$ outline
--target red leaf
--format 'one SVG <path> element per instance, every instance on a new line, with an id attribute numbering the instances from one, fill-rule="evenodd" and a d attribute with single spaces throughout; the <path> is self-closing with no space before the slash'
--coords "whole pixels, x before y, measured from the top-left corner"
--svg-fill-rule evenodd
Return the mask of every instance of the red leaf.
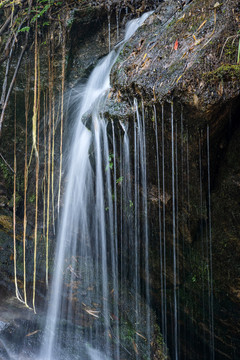
<path id="1" fill-rule="evenodd" d="M 178 48 L 179 43 L 178 42 L 178 38 L 175 42 L 174 46 L 174 50 L 177 50 Z"/>

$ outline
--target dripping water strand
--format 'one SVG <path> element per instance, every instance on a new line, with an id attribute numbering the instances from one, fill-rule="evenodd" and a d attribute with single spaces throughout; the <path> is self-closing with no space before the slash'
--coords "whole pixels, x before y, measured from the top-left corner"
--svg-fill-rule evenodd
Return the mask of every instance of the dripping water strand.
<path id="1" fill-rule="evenodd" d="M 142 197 L 143 219 L 143 232 L 144 236 L 145 256 L 145 268 L 146 288 L 145 292 L 146 300 L 146 321 L 147 343 L 147 356 L 151 357 L 150 356 L 150 313 L 149 309 L 150 301 L 149 274 L 149 261 L 148 252 L 149 248 L 148 229 L 148 216 L 147 193 L 147 188 L 146 165 L 146 142 L 145 131 L 144 108 L 142 102 L 142 117 L 140 117 L 137 99 L 134 99 L 135 110 L 137 118 L 138 130 L 139 143 L 140 151 L 140 165 L 142 188 L 143 193 Z"/>
<path id="2" fill-rule="evenodd" d="M 162 103 L 162 183 L 163 205 L 163 284 L 164 282 L 163 291 L 163 295 L 164 313 L 164 317 L 162 320 L 162 330 L 164 341 L 164 352 L 166 355 L 167 351 L 167 301 L 166 280 L 167 273 L 166 266 L 166 229 L 165 208 L 166 199 L 165 188 L 165 136 L 164 131 L 165 127 L 164 120 L 164 106 Z"/>
<path id="3" fill-rule="evenodd" d="M 139 261 L 140 263 L 139 254 L 139 236 L 140 238 L 139 229 L 139 144 L 137 124 L 135 118 L 134 125 L 134 206 L 135 214 L 134 221 L 135 227 L 134 225 L 135 230 L 134 239 L 135 264 L 135 271 L 134 275 L 135 277 L 134 281 L 135 287 L 135 314 L 136 334 L 135 338 L 136 346 L 138 346 L 138 337 L 137 332 L 141 329 L 137 328 L 139 327 L 140 318 L 139 320 L 140 313 L 138 297 L 138 293 L 140 292 L 139 275 Z M 136 355 L 136 359 L 138 359 L 138 352 Z"/>
<path id="4" fill-rule="evenodd" d="M 115 255 L 114 259 L 115 271 L 115 278 L 114 295 L 115 309 L 114 307 L 115 315 L 116 319 L 120 318 L 119 317 L 118 305 L 119 301 L 119 294 L 118 273 L 118 229 L 117 222 L 118 224 L 117 209 L 117 177 L 116 156 L 116 151 L 115 130 L 114 123 L 112 120 L 112 128 L 113 150 L 113 158 L 114 174 L 113 178 L 114 190 L 114 230 L 113 234 L 114 238 L 114 245 Z M 116 360 L 120 360 L 119 343 L 119 323 L 117 320 L 116 331 Z"/>
<path id="5" fill-rule="evenodd" d="M 199 139 L 199 175 L 200 195 L 200 235 L 201 241 L 202 261 L 202 274 L 206 273 L 205 272 L 205 257 L 204 244 L 203 223 L 203 193 L 202 172 L 202 145 L 201 147 L 202 134 L 200 130 Z M 203 316 L 202 320 L 204 324 L 205 322 L 205 284 L 204 277 L 202 277 L 202 302 Z M 206 340 L 205 335 L 205 331 L 203 331 L 204 345 L 203 352 L 203 356 L 204 360 L 206 359 L 206 345 L 205 347 Z"/>
<path id="6" fill-rule="evenodd" d="M 178 360 L 178 326 L 177 305 L 177 298 L 176 279 L 176 275 L 177 271 L 176 266 L 176 217 L 175 206 L 176 208 L 175 199 L 175 166 L 174 145 L 174 122 L 173 105 L 173 101 L 171 104 L 171 131 L 172 153 L 172 210 L 173 230 L 172 228 L 173 234 L 173 262 L 174 284 L 174 332 L 175 354 L 175 360 Z"/>
<path id="7" fill-rule="evenodd" d="M 213 360 L 215 359 L 214 338 L 214 320 L 213 299 L 213 279 L 212 258 L 212 239 L 211 218 L 211 199 L 210 168 L 210 149 L 209 128 L 209 124 L 207 127 L 207 153 L 208 175 L 208 214 L 209 236 L 209 263 L 210 267 L 209 271 L 210 279 L 210 332 L 211 354 L 211 359 Z"/>
<path id="8" fill-rule="evenodd" d="M 155 129 L 156 145 L 156 149 L 157 169 L 157 175 L 158 195 L 158 212 L 159 232 L 159 238 L 160 258 L 160 274 L 161 294 L 161 312 L 162 330 L 163 332 L 164 326 L 164 294 L 163 273 L 163 259 L 162 232 L 162 227 L 161 216 L 162 218 L 161 210 L 161 206 L 160 179 L 160 168 L 159 153 L 158 132 L 157 114 L 155 104 L 154 107 L 154 113 Z"/>
<path id="9" fill-rule="evenodd" d="M 109 54 L 111 51 L 111 18 L 110 7 L 108 10 L 108 36 L 109 50 Z"/>

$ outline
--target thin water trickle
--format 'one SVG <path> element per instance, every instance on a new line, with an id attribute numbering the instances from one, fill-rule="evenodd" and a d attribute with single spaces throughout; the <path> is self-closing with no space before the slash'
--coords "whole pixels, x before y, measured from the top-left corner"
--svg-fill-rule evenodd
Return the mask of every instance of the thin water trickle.
<path id="1" fill-rule="evenodd" d="M 162 219 L 161 202 L 161 197 L 160 184 L 161 186 L 160 177 L 160 169 L 159 150 L 158 131 L 158 127 L 157 114 L 155 104 L 154 107 L 154 116 L 155 128 L 156 146 L 156 150 L 157 170 L 157 177 L 158 197 L 158 213 L 159 233 L 159 241 L 160 257 L 159 262 L 160 260 L 160 274 L 161 294 L 161 321 L 162 329 L 164 329 L 164 290 L 163 275 L 164 277 L 163 270 L 163 254 L 162 233 L 162 222 L 161 217 Z"/>
<path id="2" fill-rule="evenodd" d="M 122 154 L 122 176 L 121 180 L 122 188 L 122 203 L 124 211 L 122 221 L 122 230 L 123 234 L 121 246 L 122 246 L 121 276 L 122 292 L 126 301 L 127 294 L 125 293 L 123 288 L 128 281 L 131 275 L 129 272 L 129 268 L 128 263 L 130 254 L 130 250 L 133 246 L 133 238 L 132 215 L 132 204 L 133 206 L 132 197 L 131 170 L 130 149 L 128 130 L 129 123 L 120 123 L 124 133 L 123 139 Z"/>
<path id="3" fill-rule="evenodd" d="M 200 202 L 200 220 L 201 218 L 200 229 L 201 248 L 202 254 L 202 272 L 204 275 L 205 271 L 205 246 L 204 229 L 203 212 L 204 214 L 203 196 L 203 192 L 202 171 L 202 147 L 201 143 L 202 139 L 202 134 L 200 131 L 199 140 L 199 182 Z M 202 305 L 203 318 L 202 320 L 204 324 L 206 320 L 205 309 L 205 280 L 203 276 L 202 278 Z M 206 337 L 205 332 L 204 330 L 203 336 L 204 340 L 203 355 L 203 359 L 205 360 L 206 358 L 206 347 L 205 345 L 206 341 Z"/>
<path id="4" fill-rule="evenodd" d="M 177 281 L 180 277 L 180 269 L 179 242 L 179 194 L 178 185 L 179 181 L 178 166 L 178 124 L 176 120 L 175 129 L 175 200 L 176 232 L 175 231 L 176 239 L 176 275 Z M 177 342 L 178 356 L 181 356 L 179 355 L 180 347 L 180 337 L 179 316 L 179 309 L 180 297 L 179 286 L 176 290 L 176 296 L 177 318 Z"/>
<path id="5" fill-rule="evenodd" d="M 139 152 L 140 160 L 140 170 L 142 190 L 142 200 L 143 222 L 143 229 L 145 249 L 145 260 L 144 258 L 145 266 L 146 296 L 146 319 L 147 341 L 147 356 L 151 357 L 150 356 L 150 333 L 151 335 L 150 322 L 151 322 L 150 315 L 149 307 L 150 301 L 149 274 L 149 244 L 148 221 L 148 215 L 147 192 L 147 179 L 146 156 L 146 142 L 145 129 L 144 108 L 142 102 L 142 116 L 140 116 L 137 99 L 134 99 L 134 103 L 137 121 L 138 129 L 139 144 L 140 154 Z"/>
<path id="6" fill-rule="evenodd" d="M 112 120 L 112 131 L 113 153 L 113 165 L 114 169 L 113 184 L 114 194 L 113 192 L 114 202 L 114 231 L 113 229 L 114 242 L 113 263 L 112 267 L 113 266 L 115 273 L 114 272 L 115 283 L 114 290 L 115 288 L 114 295 L 114 310 L 115 316 L 118 320 L 119 316 L 119 311 L 118 307 L 119 299 L 119 291 L 118 268 L 118 255 L 119 257 L 118 250 L 118 225 L 117 202 L 117 170 L 116 159 L 117 155 L 116 151 L 115 130 L 114 123 Z M 120 360 L 119 337 L 119 324 L 117 321 L 116 330 L 116 344 L 115 348 L 116 356 L 116 360 Z"/>
<path id="7" fill-rule="evenodd" d="M 108 36 L 109 50 L 109 54 L 111 51 L 111 17 L 110 8 L 108 11 Z"/>
<path id="8" fill-rule="evenodd" d="M 164 283 L 163 290 L 163 297 L 164 315 L 162 331 L 163 336 L 165 345 L 165 352 L 166 354 L 167 344 L 167 295 L 166 278 L 167 274 L 166 263 L 166 211 L 165 206 L 166 202 L 165 185 L 165 133 L 164 112 L 164 106 L 162 103 L 162 186 L 163 202 L 162 200 L 163 206 L 163 211 L 162 209 L 163 215 L 163 285 Z"/>
<path id="9" fill-rule="evenodd" d="M 117 6 L 116 11 L 116 39 L 118 43 L 119 37 L 119 28 L 120 14 L 120 10 Z"/>
<path id="10" fill-rule="evenodd" d="M 140 309 L 137 295 L 140 290 L 140 254 L 139 243 L 140 233 L 139 220 L 140 216 L 139 205 L 139 183 L 140 179 L 139 172 L 139 143 L 138 130 L 136 120 L 134 123 L 134 208 L 135 212 L 134 221 L 134 226 L 135 230 L 134 237 L 134 263 L 135 261 L 134 268 L 135 268 L 134 275 L 135 300 L 135 314 L 136 332 L 141 331 L 139 328 L 140 313 Z M 138 345 L 138 335 L 136 333 L 135 339 L 137 347 Z M 138 354 L 136 354 L 136 359 L 138 359 Z"/>
<path id="11" fill-rule="evenodd" d="M 174 284 L 173 282 L 174 288 L 174 333 L 175 355 L 175 359 L 178 360 L 178 324 L 177 303 L 177 290 L 176 286 L 177 278 L 176 280 L 177 274 L 176 252 L 176 211 L 175 186 L 175 155 L 174 134 L 174 122 L 173 103 L 171 103 L 171 130 L 172 152 L 172 210 L 173 230 L 172 228 L 173 236 L 173 264 Z"/>
<path id="12" fill-rule="evenodd" d="M 208 215 L 209 237 L 209 273 L 210 279 L 209 283 L 210 289 L 210 315 L 209 313 L 210 319 L 210 337 L 211 355 L 211 359 L 214 360 L 215 358 L 215 348 L 214 343 L 215 339 L 214 332 L 214 321 L 213 300 L 213 278 L 212 257 L 212 235 L 211 214 L 211 187 L 210 166 L 210 141 L 209 128 L 209 124 L 207 127 L 207 160 L 208 182 Z"/>

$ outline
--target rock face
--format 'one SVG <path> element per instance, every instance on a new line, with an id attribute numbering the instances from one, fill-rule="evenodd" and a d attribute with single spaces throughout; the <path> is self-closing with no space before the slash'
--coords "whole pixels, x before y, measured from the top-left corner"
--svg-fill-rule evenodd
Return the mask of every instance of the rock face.
<path id="1" fill-rule="evenodd" d="M 112 74 L 112 82 L 114 86 L 109 113 L 111 118 L 123 116 L 117 105 L 122 100 L 131 122 L 135 116 L 130 112 L 134 97 L 144 104 L 149 169 L 148 174 L 151 243 L 152 275 L 152 290 L 157 308 L 161 304 L 159 292 L 161 287 L 159 276 L 161 269 L 158 259 L 160 254 L 154 255 L 162 235 L 156 234 L 157 225 L 158 201 L 160 196 L 161 212 L 165 206 L 165 217 L 167 251 L 166 255 L 167 289 L 168 302 L 175 301 L 172 288 L 174 282 L 173 265 L 173 238 L 172 135 L 171 118 L 174 118 L 174 144 L 175 178 L 174 182 L 177 225 L 177 278 L 174 284 L 177 288 L 180 335 L 180 357 L 186 356 L 190 359 L 202 359 L 211 357 L 211 329 L 215 327 L 215 352 L 218 359 L 237 359 L 239 351 L 239 288 L 239 215 L 239 189 L 238 182 L 239 168 L 237 144 L 239 121 L 239 91 L 240 67 L 237 63 L 238 51 L 239 8 L 238 0 L 221 3 L 214 1 L 200 1 L 194 0 L 180 12 L 175 2 L 165 1 L 128 43 L 122 51 Z M 158 147 L 161 173 L 163 169 L 163 153 L 162 144 L 165 139 L 164 157 L 165 185 L 165 199 L 170 199 L 163 204 L 163 186 L 161 182 L 159 196 L 157 177 L 154 111 L 157 116 Z M 168 308 L 169 317 L 174 321 L 173 305 Z M 206 308 L 213 305 L 214 321 L 212 325 L 211 312 Z M 164 134 L 161 126 L 164 122 Z M 212 273 L 212 280 L 208 279 Z"/>
<path id="2" fill-rule="evenodd" d="M 113 75 L 113 82 L 118 89 L 132 89 L 142 93 L 146 101 L 150 102 L 175 99 L 180 99 L 181 103 L 193 110 L 197 110 L 199 119 L 211 120 L 210 114 L 216 116 L 216 110 L 225 105 L 229 99 L 234 100 L 239 94 L 238 80 L 239 76 L 239 68 L 237 63 L 239 7 L 236 1 L 220 3 L 209 0 L 200 1 L 195 0 L 181 11 L 175 1 L 166 1 L 148 20 L 144 27 L 140 29 L 137 36 L 126 45 L 119 58 L 119 65 L 115 67 Z"/>
<path id="3" fill-rule="evenodd" d="M 117 1 L 101 2 L 89 2 L 89 6 L 79 6 L 69 13 L 70 24 L 67 31 L 66 71 L 67 87 L 71 88 L 85 80 L 98 60 L 109 51 L 109 25 L 111 29 L 110 41 L 111 45 L 119 41 L 122 29 L 117 24 L 124 23 L 132 16 L 147 10 L 156 9 L 146 23 L 124 47 L 113 70 L 112 77 L 113 86 L 105 115 L 117 122 L 129 120 L 129 133 L 132 134 L 134 121 L 133 100 L 137 97 L 141 114 L 144 110 L 146 128 L 148 197 L 150 245 L 149 253 L 152 305 L 158 314 L 160 325 L 162 320 L 161 312 L 163 280 L 166 280 L 165 298 L 167 303 L 167 344 L 174 359 L 174 286 L 177 299 L 179 358 L 192 360 L 212 358 L 212 346 L 214 340 L 216 359 L 238 359 L 240 352 L 239 340 L 240 282 L 239 257 L 240 253 L 239 166 L 240 64 L 238 64 L 239 22 L 240 7 L 237 0 L 218 2 L 214 0 L 201 0 L 183 1 L 183 10 L 179 6 L 179 2 L 172 0 L 159 1 L 136 1 L 135 8 L 131 8 L 132 2 L 126 5 Z M 12 174 L 1 161 L 0 194 L 1 241 L 0 245 L 1 273 L 5 279 L 12 274 L 12 248 L 7 245 L 13 239 L 10 234 L 12 207 L 11 200 Z M 28 62 L 25 58 L 17 82 L 16 95 L 19 112 L 17 128 L 19 196 L 18 216 L 22 220 L 23 215 L 23 183 L 25 122 L 24 109 L 25 68 Z M 1 140 L 1 153 L 12 166 L 13 160 L 12 141 L 13 137 L 14 97 L 12 97 L 6 119 Z M 61 34 L 53 27 L 55 50 L 51 57 L 54 64 L 55 88 L 61 92 Z M 42 50 L 40 58 L 43 90 L 47 98 L 49 85 L 47 67 L 48 53 Z M 32 180 L 29 185 L 28 217 L 30 225 L 34 226 L 34 185 Z M 173 269 L 174 249 L 174 212 L 175 216 L 175 229 L 177 272 Z M 29 169 L 29 178 L 34 179 L 34 165 Z M 43 205 L 43 195 L 41 195 L 39 208 L 42 217 Z M 173 203 L 173 168 L 174 163 L 174 180 L 175 200 Z M 141 274 L 143 287 L 146 276 L 143 269 Z M 34 61 L 31 48 L 28 53 L 30 61 Z M 59 133 L 57 133 L 55 146 L 59 146 Z M 33 87 L 30 87 L 30 99 L 33 99 Z M 40 166 L 44 172 L 44 154 Z M 59 161 L 59 155 L 55 154 L 55 163 Z M 29 250 L 34 247 L 31 237 Z M 164 235 L 166 248 L 163 256 Z M 31 130 L 31 113 L 28 122 Z M 157 167 L 158 160 L 160 165 L 158 174 Z M 159 225 L 159 212 L 161 221 L 161 229 Z M 30 78 L 33 85 L 33 72 Z M 21 238 L 21 226 L 18 230 Z M 165 260 L 165 265 L 158 260 Z"/>

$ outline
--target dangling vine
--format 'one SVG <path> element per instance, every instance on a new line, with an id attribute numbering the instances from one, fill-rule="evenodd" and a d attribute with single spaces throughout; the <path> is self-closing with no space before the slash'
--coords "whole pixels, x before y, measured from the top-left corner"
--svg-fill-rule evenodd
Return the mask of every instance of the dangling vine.
<path id="1" fill-rule="evenodd" d="M 61 109 L 60 138 L 60 157 L 59 174 L 59 178 L 58 197 L 58 212 L 59 214 L 60 206 L 61 191 L 62 171 L 62 161 L 63 137 L 63 129 L 64 109 L 64 98 L 65 78 L 65 67 L 66 47 L 66 31 L 64 26 L 63 28 L 63 38 L 62 57 L 62 80 L 61 105 Z"/>
<path id="2" fill-rule="evenodd" d="M 24 302 L 27 307 L 28 307 L 27 299 L 26 284 L 26 239 L 27 217 L 27 198 L 28 176 L 28 124 L 29 102 L 30 80 L 30 67 L 27 69 L 26 67 L 26 77 L 25 102 L 25 155 L 24 176 L 24 209 L 23 230 L 23 276 L 24 298 Z"/>
<path id="3" fill-rule="evenodd" d="M 15 293 L 17 298 L 20 302 L 24 302 L 18 288 L 17 269 L 17 256 L 16 235 L 16 183 L 17 167 L 16 146 L 17 137 L 16 122 L 16 92 L 15 94 L 15 101 L 14 122 L 14 178 L 13 199 L 13 232 L 14 252 L 14 273 Z"/>
<path id="4" fill-rule="evenodd" d="M 35 204 L 35 218 L 34 241 L 34 261 L 33 284 L 33 309 L 36 314 L 35 303 L 36 277 L 36 269 L 37 263 L 36 265 L 37 251 L 37 242 L 38 220 L 38 189 L 39 167 L 39 121 L 40 123 L 39 116 L 39 103 L 40 97 L 39 74 L 38 45 L 37 26 L 37 22 L 36 20 L 35 43 L 35 55 L 34 64 L 35 62 L 34 71 L 35 76 L 34 81 L 34 99 L 33 114 L 32 123 L 33 143 L 33 147 L 35 151 L 36 169 L 36 181 Z"/>
<path id="5" fill-rule="evenodd" d="M 110 2 L 105 2 L 101 0 L 93 1 L 84 1 L 68 0 L 64 1 L 46 0 L 1 0 L 0 5 L 0 16 L 4 19 L 0 27 L 0 61 L 2 80 L 0 91 L 0 134 L 6 131 L 4 119 L 8 117 L 8 105 L 11 101 L 14 105 L 12 92 L 16 83 L 22 79 L 21 67 L 25 69 L 26 76 L 24 93 L 25 111 L 24 123 L 22 125 L 17 114 L 16 100 L 15 106 L 13 135 L 14 139 L 14 158 L 7 158 L 5 154 L 0 156 L 10 169 L 12 168 L 10 164 L 13 160 L 13 232 L 14 264 L 13 268 L 16 297 L 24 303 L 26 307 L 31 308 L 36 312 L 36 294 L 38 259 L 40 244 L 38 240 L 40 231 L 45 243 L 44 256 L 45 265 L 46 287 L 48 287 L 49 271 L 49 252 L 52 229 L 55 234 L 55 217 L 60 210 L 61 202 L 63 163 L 64 104 L 67 39 L 73 22 L 73 14 L 76 8 L 86 11 L 90 4 L 94 7 L 108 7 Z M 21 259 L 23 287 L 22 297 L 19 290 L 18 254 L 16 230 L 17 218 L 17 191 L 16 187 L 20 178 L 22 179 L 22 220 L 23 224 L 21 249 L 22 253 Z M 61 49 L 59 53 L 61 60 L 60 67 L 55 66 L 54 52 L 57 52 L 56 32 L 60 31 Z M 40 74 L 46 60 L 48 69 L 48 83 L 43 84 L 41 89 Z M 24 159 L 18 159 L 17 165 L 17 137 L 25 137 L 19 144 L 23 144 Z M 33 265 L 31 289 L 28 289 L 29 269 Z M 34 170 L 35 176 L 35 182 L 30 181 L 30 177 Z M 31 229 L 33 223 L 33 236 L 27 234 Z M 17 134 L 17 129 L 21 129 L 23 135 Z M 124 0 L 121 0 L 118 5 L 123 4 L 127 6 Z M 56 160 L 59 156 L 59 163 L 56 167 Z M 48 49 L 40 54 L 40 49 Z M 33 255 L 29 250 L 33 246 Z M 137 0 L 138 7 L 142 0 Z M 43 120 L 41 125 L 40 119 L 41 114 Z M 31 60 L 34 65 L 31 70 Z M 59 105 L 54 104 L 56 99 Z M 35 212 L 30 212 L 33 207 Z M 41 104 L 43 108 L 40 114 Z"/>

